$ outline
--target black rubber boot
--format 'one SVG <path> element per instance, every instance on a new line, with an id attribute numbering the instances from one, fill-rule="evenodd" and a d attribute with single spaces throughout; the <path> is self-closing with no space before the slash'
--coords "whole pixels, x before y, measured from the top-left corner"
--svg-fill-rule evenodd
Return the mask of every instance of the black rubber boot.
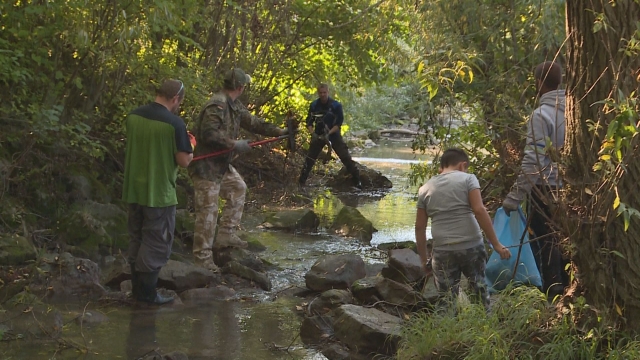
<path id="1" fill-rule="evenodd" d="M 152 272 L 138 272 L 137 274 L 139 282 L 139 294 L 136 300 L 154 304 L 161 305 L 175 301 L 173 297 L 166 297 L 161 295 L 157 293 L 156 288 L 159 272 L 159 270 Z"/>
<path id="2" fill-rule="evenodd" d="M 132 296 L 133 299 L 137 299 L 139 296 L 140 292 L 139 290 L 140 286 L 139 282 L 138 273 L 135 269 L 135 264 L 131 264 L 130 267 L 131 272 Z"/>

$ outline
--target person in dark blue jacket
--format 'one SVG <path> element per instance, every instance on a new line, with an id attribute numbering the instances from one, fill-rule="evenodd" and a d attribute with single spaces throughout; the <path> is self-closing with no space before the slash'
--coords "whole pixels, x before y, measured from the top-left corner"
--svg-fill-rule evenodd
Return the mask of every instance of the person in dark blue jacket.
<path id="1" fill-rule="evenodd" d="M 347 145 L 342 138 L 340 130 L 344 119 L 342 104 L 329 96 L 329 90 L 328 85 L 323 83 L 318 86 L 318 96 L 320 97 L 311 103 L 306 123 L 308 129 L 311 134 L 311 140 L 306 160 L 299 178 L 299 185 L 304 186 L 310 172 L 314 165 L 317 158 L 325 145 L 330 146 L 340 159 L 352 177 L 353 185 L 361 189 L 362 187 L 360 180 L 359 171 L 355 163 L 350 156 Z"/>

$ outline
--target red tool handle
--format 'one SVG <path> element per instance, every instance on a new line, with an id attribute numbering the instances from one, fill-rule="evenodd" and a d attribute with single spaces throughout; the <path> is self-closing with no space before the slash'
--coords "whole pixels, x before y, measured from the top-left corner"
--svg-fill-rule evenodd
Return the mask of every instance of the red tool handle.
<path id="1" fill-rule="evenodd" d="M 213 157 L 229 153 L 233 151 L 233 147 L 228 149 L 222 150 L 207 154 L 199 156 L 193 158 L 192 161 L 194 161 L 211 157 Z M 273 142 L 287 138 L 288 138 L 289 135 L 282 135 L 277 137 L 276 137 L 249 143 L 249 146 L 252 147 L 257 146 L 268 143 Z"/>

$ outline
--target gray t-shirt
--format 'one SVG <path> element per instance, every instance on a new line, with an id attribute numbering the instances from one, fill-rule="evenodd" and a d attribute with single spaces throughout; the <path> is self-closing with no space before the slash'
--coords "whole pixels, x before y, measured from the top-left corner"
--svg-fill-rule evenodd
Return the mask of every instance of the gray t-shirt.
<path id="1" fill-rule="evenodd" d="M 434 176 L 424 185 L 419 189 L 417 207 L 426 210 L 428 216 L 431 220 L 431 230 L 433 238 L 433 248 L 440 250 L 463 250 L 483 244 L 483 238 L 481 230 L 469 203 L 469 192 L 474 189 L 479 189 L 480 185 L 475 175 L 459 171 L 454 171 Z"/>

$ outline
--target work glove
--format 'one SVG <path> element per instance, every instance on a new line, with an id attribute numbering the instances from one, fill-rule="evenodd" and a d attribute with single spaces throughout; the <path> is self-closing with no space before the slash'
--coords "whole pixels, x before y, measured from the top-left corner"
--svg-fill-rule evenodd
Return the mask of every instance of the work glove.
<path id="1" fill-rule="evenodd" d="M 197 142 L 195 137 L 191 132 L 187 131 L 188 136 L 190 140 L 190 143 L 192 147 L 192 150 L 196 150 L 195 149 Z"/>
<path id="2" fill-rule="evenodd" d="M 242 153 L 247 152 L 251 150 L 251 146 L 249 144 L 248 140 L 235 140 L 233 147 L 233 150 L 237 152 L 238 153 Z"/>
<path id="3" fill-rule="evenodd" d="M 512 211 L 517 211 L 518 208 L 520 204 L 520 202 L 509 197 L 506 197 L 504 201 L 503 202 L 502 207 L 505 213 L 506 213 L 508 217 Z"/>

